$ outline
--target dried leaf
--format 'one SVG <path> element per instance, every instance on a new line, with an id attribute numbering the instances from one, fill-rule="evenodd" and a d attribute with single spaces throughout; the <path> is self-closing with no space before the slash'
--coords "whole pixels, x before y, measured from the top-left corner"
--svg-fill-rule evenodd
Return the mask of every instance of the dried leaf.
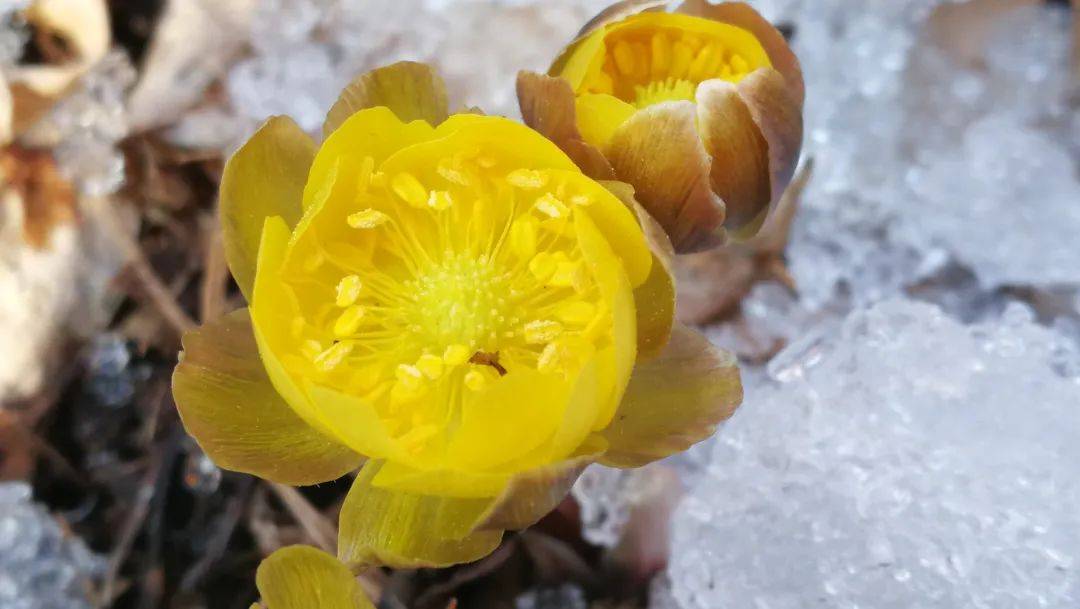
<path id="1" fill-rule="evenodd" d="M 52 229 L 60 223 L 73 221 L 77 214 L 75 191 L 71 183 L 62 176 L 50 152 L 26 149 L 18 146 L 11 146 L 0 153 L 0 170 L 5 188 L 16 194 L 20 199 L 24 208 L 23 225 L 23 236 L 25 241 L 34 248 L 41 249 L 46 246 Z"/>

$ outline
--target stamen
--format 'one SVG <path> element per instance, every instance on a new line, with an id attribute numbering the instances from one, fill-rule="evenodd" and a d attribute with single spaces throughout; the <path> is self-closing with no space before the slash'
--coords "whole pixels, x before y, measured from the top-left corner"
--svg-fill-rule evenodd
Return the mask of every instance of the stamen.
<path id="1" fill-rule="evenodd" d="M 471 355 L 471 351 L 467 346 L 460 344 L 452 344 L 447 347 L 443 356 L 443 360 L 447 366 L 454 367 L 464 364 L 468 360 Z"/>
<path id="2" fill-rule="evenodd" d="M 558 287 L 570 287 L 575 286 L 577 277 L 581 266 L 580 262 L 566 261 L 557 263 L 556 270 L 549 280 L 548 284 Z"/>
<path id="3" fill-rule="evenodd" d="M 391 182 L 391 188 L 399 197 L 414 207 L 424 207 L 428 200 L 428 191 L 419 181 L 416 177 L 406 172 L 402 172 L 395 175 Z"/>
<path id="4" fill-rule="evenodd" d="M 442 211 L 449 208 L 454 203 L 451 194 L 447 191 L 432 191 L 427 202 L 427 206 L 437 211 Z"/>
<path id="5" fill-rule="evenodd" d="M 672 49 L 669 41 L 664 33 L 656 33 L 651 40 L 652 59 L 651 74 L 653 78 L 658 78 L 664 75 L 670 66 Z"/>
<path id="6" fill-rule="evenodd" d="M 353 335 L 357 331 L 367 311 L 361 305 L 352 305 L 347 308 L 338 318 L 335 323 L 333 329 L 334 334 L 339 337 L 345 337 Z"/>
<path id="7" fill-rule="evenodd" d="M 531 273 L 538 281 L 545 281 L 555 273 L 558 267 L 559 262 L 553 255 L 547 252 L 540 252 L 531 259 L 528 266 Z"/>
<path id="8" fill-rule="evenodd" d="M 466 373 L 463 380 L 464 384 L 469 390 L 477 392 L 482 390 L 487 384 L 487 376 L 479 370 L 473 369 Z"/>
<path id="9" fill-rule="evenodd" d="M 591 303 L 583 301 L 574 301 L 562 305 L 555 311 L 555 316 L 565 323 L 580 325 L 586 324 L 593 319 L 596 313 L 596 307 Z"/>
<path id="10" fill-rule="evenodd" d="M 439 357 L 429 354 L 425 354 L 420 356 L 415 366 L 418 369 L 428 378 L 432 380 L 438 379 L 443 374 L 443 359 Z"/>
<path id="11" fill-rule="evenodd" d="M 526 189 L 537 189 L 542 187 L 547 184 L 548 176 L 541 171 L 528 169 L 518 169 L 509 173 L 506 178 L 507 182 L 516 187 Z"/>
<path id="12" fill-rule="evenodd" d="M 519 258 L 524 259 L 530 258 L 535 254 L 537 245 L 537 231 L 539 223 L 536 218 L 529 216 L 522 216 L 512 223 L 510 231 L 510 242 L 512 250 Z"/>
<path id="13" fill-rule="evenodd" d="M 355 303 L 360 296 L 362 285 L 360 278 L 356 274 L 343 277 L 339 282 L 336 288 L 336 299 L 335 304 L 339 307 L 347 307 Z"/>
<path id="14" fill-rule="evenodd" d="M 552 218 L 557 219 L 565 217 L 570 211 L 568 207 L 560 200 L 551 193 L 545 193 L 536 201 L 535 206 L 539 211 Z"/>
<path id="15" fill-rule="evenodd" d="M 559 322 L 548 320 L 534 320 L 524 325 L 524 333 L 525 339 L 528 344 L 543 344 L 551 342 L 559 336 L 563 330 L 562 326 Z"/>
<path id="16" fill-rule="evenodd" d="M 440 160 L 436 168 L 437 173 L 442 177 L 448 181 L 463 186 L 469 186 L 471 182 L 468 176 L 462 169 L 462 165 L 459 158 L 445 158 Z"/>
<path id="17" fill-rule="evenodd" d="M 637 70 L 637 57 L 630 43 L 620 40 L 615 45 L 613 51 L 613 56 L 617 67 L 622 74 L 629 76 L 633 75 Z"/>
<path id="18" fill-rule="evenodd" d="M 417 391 L 423 388 L 424 384 L 424 375 L 418 367 L 406 364 L 399 364 L 395 371 L 395 376 L 400 386 L 410 391 Z"/>
<path id="19" fill-rule="evenodd" d="M 318 355 L 315 359 L 314 363 L 316 367 L 325 372 L 330 371 L 340 364 L 343 360 L 352 350 L 352 343 L 342 342 L 338 342 Z"/>
<path id="20" fill-rule="evenodd" d="M 679 41 L 674 44 L 672 62 L 669 75 L 674 78 L 682 78 L 686 76 L 694 56 L 693 49 L 685 42 Z"/>
<path id="21" fill-rule="evenodd" d="M 370 229 L 375 228 L 389 221 L 389 216 L 381 211 L 369 208 L 352 214 L 348 216 L 347 222 L 352 228 L 361 229 Z"/>

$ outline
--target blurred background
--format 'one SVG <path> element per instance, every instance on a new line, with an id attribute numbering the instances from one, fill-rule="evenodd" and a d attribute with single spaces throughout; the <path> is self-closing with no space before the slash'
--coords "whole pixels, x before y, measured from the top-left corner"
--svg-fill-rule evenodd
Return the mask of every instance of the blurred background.
<path id="1" fill-rule="evenodd" d="M 806 137 L 801 172 L 760 239 L 678 261 L 680 316 L 738 355 L 743 365 L 745 404 L 715 438 L 678 457 L 631 473 L 592 467 L 559 510 L 482 561 L 446 571 L 367 572 L 362 581 L 386 608 L 582 609 L 1023 608 L 1080 608 L 1080 21 L 1069 2 L 1038 0 L 763 0 L 751 2 L 791 39 L 807 78 Z M 298 491 L 218 470 L 183 432 L 168 385 L 182 331 L 242 304 L 224 263 L 214 201 L 224 159 L 267 115 L 288 114 L 315 134 L 339 89 L 361 71 L 401 59 L 432 62 L 449 82 L 452 104 L 517 117 L 513 80 L 519 68 L 539 70 L 607 0 L 0 0 L 0 598 L 0 609 L 156 608 L 246 608 L 257 598 L 252 574 L 260 559 L 283 544 L 306 543 L 331 549 L 347 480 Z"/>

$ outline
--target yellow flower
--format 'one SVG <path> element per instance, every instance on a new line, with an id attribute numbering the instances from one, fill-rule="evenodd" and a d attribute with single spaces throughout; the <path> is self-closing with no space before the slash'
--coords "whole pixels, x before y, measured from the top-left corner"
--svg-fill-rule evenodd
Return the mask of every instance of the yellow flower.
<path id="1" fill-rule="evenodd" d="M 742 399 L 733 359 L 687 329 L 673 327 L 674 287 L 667 265 L 670 245 L 624 184 L 601 184 L 585 176 L 558 147 L 526 127 L 503 118 L 447 113 L 442 83 L 422 64 L 401 63 L 366 74 L 347 88 L 328 116 L 325 141 L 318 148 L 289 118 L 272 118 L 228 161 L 221 188 L 221 216 L 229 266 L 250 305 L 185 336 L 183 358 L 174 375 L 174 395 L 185 426 L 217 464 L 287 484 L 313 484 L 338 477 L 365 462 L 342 509 L 339 555 L 350 564 L 441 565 L 476 559 L 493 550 L 505 529 L 525 528 L 555 507 L 584 467 L 593 461 L 633 467 L 684 449 L 707 435 Z"/>
<path id="2" fill-rule="evenodd" d="M 561 146 L 589 175 L 601 179 L 618 179 L 634 186 L 639 200 L 665 229 L 679 253 L 698 250 L 722 244 L 728 232 L 741 239 L 754 235 L 792 177 L 801 146 L 804 85 L 798 61 L 779 32 L 748 5 L 736 1 L 714 5 L 704 0 L 687 0 L 674 12 L 661 12 L 670 2 L 632 0 L 618 3 L 596 17 L 555 61 L 547 77 L 523 71 L 518 78 L 518 96 L 525 121 Z"/>
<path id="3" fill-rule="evenodd" d="M 262 604 L 253 604 L 251 609 L 346 609 L 370 609 L 374 607 L 359 585 L 356 578 L 348 567 L 333 557 L 313 547 L 296 545 L 282 548 L 274 552 L 259 565 L 256 576 L 256 584 L 262 599 Z"/>

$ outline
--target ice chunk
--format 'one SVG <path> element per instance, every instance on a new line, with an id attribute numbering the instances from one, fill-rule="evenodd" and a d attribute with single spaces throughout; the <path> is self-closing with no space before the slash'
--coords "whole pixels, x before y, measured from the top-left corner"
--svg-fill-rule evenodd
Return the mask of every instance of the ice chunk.
<path id="1" fill-rule="evenodd" d="M 575 584 L 567 583 L 557 587 L 539 588 L 527 591 L 518 596 L 515 601 L 515 609 L 584 609 L 588 607 L 583 590 Z"/>
<path id="2" fill-rule="evenodd" d="M 815 159 L 815 169 L 795 224 L 788 255 L 805 306 L 813 310 L 842 302 L 857 305 L 875 302 L 907 288 L 957 263 L 971 270 L 984 290 L 1004 285 L 1046 286 L 1080 283 L 1080 241 L 1066 237 L 1080 229 L 1080 183 L 1074 170 L 1080 120 L 1069 94 L 1069 14 L 1064 8 L 1038 5 L 998 10 L 996 21 L 974 51 L 981 59 L 975 67 L 944 51 L 926 28 L 936 6 L 950 4 L 945 0 L 872 0 L 856 3 L 833 0 L 761 0 L 754 3 L 770 17 L 790 27 L 807 82 L 805 155 Z"/>
<path id="3" fill-rule="evenodd" d="M 0 607 L 7 609 L 79 609 L 92 607 L 88 594 L 90 582 L 104 573 L 106 561 L 90 552 L 80 540 L 63 531 L 46 510 L 32 502 L 30 485 L 19 482 L 0 482 Z"/>
<path id="4" fill-rule="evenodd" d="M 1012 305 L 994 321 L 966 327 L 929 304 L 890 300 L 850 315 L 838 331 L 779 356 L 794 373 L 763 389 L 736 414 L 717 441 L 710 468 L 675 516 L 670 599 L 660 590 L 655 606 L 673 600 L 683 609 L 846 607 L 954 609 L 1036 607 L 1067 609 L 1080 605 L 1080 380 L 1076 345 L 1035 322 L 1026 306 Z"/>

